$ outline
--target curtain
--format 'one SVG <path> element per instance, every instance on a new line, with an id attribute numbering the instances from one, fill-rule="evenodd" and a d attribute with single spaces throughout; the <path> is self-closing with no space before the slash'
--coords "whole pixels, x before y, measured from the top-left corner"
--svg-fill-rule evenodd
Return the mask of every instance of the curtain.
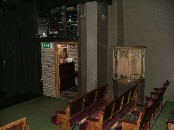
<path id="1" fill-rule="evenodd" d="M 2 48 L 0 44 L 0 78 L 1 76 L 0 81 L 0 92 L 4 91 L 5 87 L 4 86 L 4 79 L 5 81 L 4 77 L 5 79 L 4 74 L 4 60 L 3 62 Z"/>
<path id="2" fill-rule="evenodd" d="M 5 63 L 5 72 L 3 76 L 4 78 L 5 76 L 5 84 L 4 88 L 6 92 L 6 96 L 8 97 L 16 95 L 25 94 L 25 93 L 42 94 L 41 74 L 41 70 L 40 65 L 41 67 L 40 54 L 40 44 L 35 41 L 34 37 L 30 36 L 22 37 L 22 33 L 20 28 L 21 24 L 20 17 L 18 10 L 9 10 L 4 9 L 2 14 L 3 20 L 1 19 L 2 26 L 1 41 L 1 47 L 4 57 Z"/>

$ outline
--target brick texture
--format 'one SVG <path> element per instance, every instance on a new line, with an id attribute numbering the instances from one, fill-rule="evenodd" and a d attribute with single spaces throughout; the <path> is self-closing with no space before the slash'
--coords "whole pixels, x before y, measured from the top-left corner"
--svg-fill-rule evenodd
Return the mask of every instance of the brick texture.
<path id="1" fill-rule="evenodd" d="M 52 48 L 46 49 L 42 48 L 41 51 L 41 57 L 42 69 L 42 73 L 43 87 L 43 91 L 44 95 L 54 97 L 56 97 L 55 80 L 55 70 L 54 55 L 54 49 Z"/>

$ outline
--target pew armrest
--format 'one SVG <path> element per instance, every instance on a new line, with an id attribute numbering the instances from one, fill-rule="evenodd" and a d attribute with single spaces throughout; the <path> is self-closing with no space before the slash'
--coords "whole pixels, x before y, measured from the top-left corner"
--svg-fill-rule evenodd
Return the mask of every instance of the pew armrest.
<path id="1" fill-rule="evenodd" d="M 174 109 L 170 112 L 173 114 L 174 114 Z"/>
<path id="2" fill-rule="evenodd" d="M 55 111 L 55 114 L 66 114 L 66 111 L 61 110 L 63 111 L 61 111 L 60 109 L 59 111 Z"/>
<path id="3" fill-rule="evenodd" d="M 146 101 L 150 100 L 151 99 L 153 98 L 151 97 L 145 96 Z"/>
<path id="4" fill-rule="evenodd" d="M 139 116 L 140 113 L 141 112 L 136 109 L 133 110 L 131 110 L 131 113 L 135 115 Z"/>
<path id="5" fill-rule="evenodd" d="M 99 111 L 88 117 L 87 120 L 95 122 L 99 122 L 99 117 L 101 113 L 101 110 L 99 110 Z"/>
<path id="6" fill-rule="evenodd" d="M 141 103 L 139 104 L 138 105 L 138 106 L 143 107 L 147 107 L 147 104 L 145 103 Z"/>
<path id="7" fill-rule="evenodd" d="M 88 117 L 87 120 L 95 122 L 99 122 L 99 119 L 92 117 Z"/>
<path id="8" fill-rule="evenodd" d="M 57 115 L 55 115 L 51 117 L 51 123 L 57 125 L 59 124 L 59 119 L 58 121 Z"/>
<path id="9" fill-rule="evenodd" d="M 26 124 L 25 129 L 25 130 L 29 130 L 29 124 Z"/>
<path id="10" fill-rule="evenodd" d="M 157 90 L 161 90 L 163 88 L 154 88 L 152 89 L 156 91 Z"/>
<path id="11" fill-rule="evenodd" d="M 169 124 L 167 123 L 174 124 L 174 120 L 173 119 L 169 119 L 169 121 L 168 119 L 166 123 Z"/>
<path id="12" fill-rule="evenodd" d="M 156 94 L 156 92 L 150 92 L 151 96 Z"/>

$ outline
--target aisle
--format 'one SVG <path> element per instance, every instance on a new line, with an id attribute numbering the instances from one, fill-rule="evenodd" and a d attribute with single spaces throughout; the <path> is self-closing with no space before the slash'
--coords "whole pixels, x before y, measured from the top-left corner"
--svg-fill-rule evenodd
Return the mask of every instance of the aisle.
<path id="1" fill-rule="evenodd" d="M 160 115 L 157 120 L 152 130 L 167 130 L 167 126 L 166 121 L 169 119 L 174 119 L 174 115 L 172 113 L 171 115 L 171 110 L 174 109 L 174 102 L 167 101 L 164 106 L 160 114 Z"/>

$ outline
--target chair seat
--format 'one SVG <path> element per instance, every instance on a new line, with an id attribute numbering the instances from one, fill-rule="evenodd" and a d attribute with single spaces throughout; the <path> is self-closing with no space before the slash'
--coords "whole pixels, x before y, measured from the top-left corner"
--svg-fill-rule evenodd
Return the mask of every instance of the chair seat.
<path id="1" fill-rule="evenodd" d="M 170 112 L 173 114 L 174 114 L 174 109 Z"/>

